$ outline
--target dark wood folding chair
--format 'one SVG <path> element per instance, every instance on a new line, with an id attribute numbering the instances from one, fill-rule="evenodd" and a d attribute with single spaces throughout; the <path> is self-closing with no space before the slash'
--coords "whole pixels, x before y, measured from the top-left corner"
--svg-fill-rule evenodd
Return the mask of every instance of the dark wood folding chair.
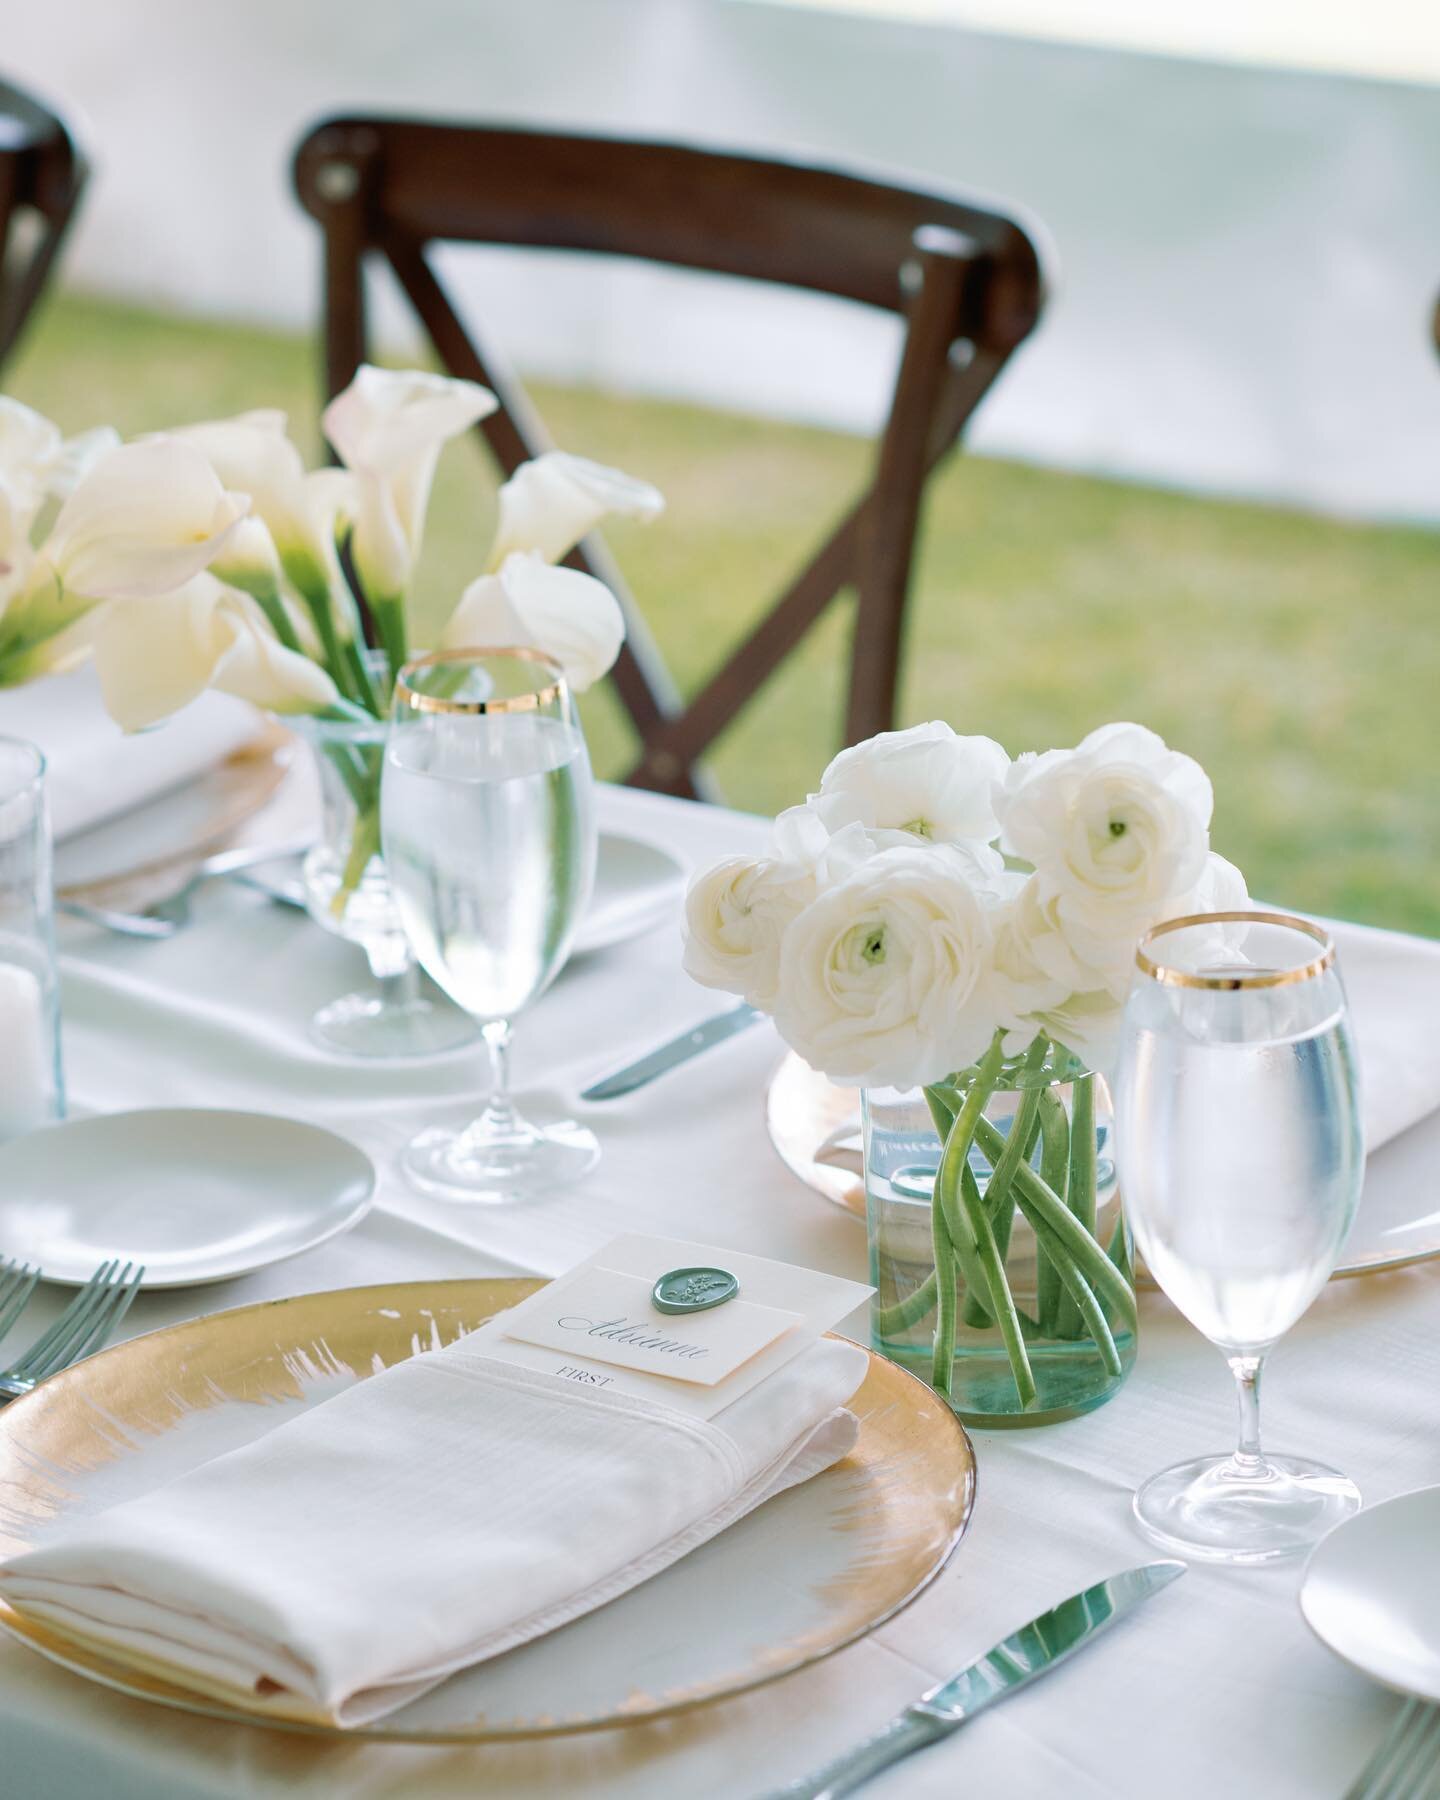
<path id="1" fill-rule="evenodd" d="M 478 429 L 506 473 L 547 446 L 527 397 L 492 349 L 464 325 L 429 260 L 430 246 L 449 242 L 551 248 L 635 258 L 809 289 L 900 314 L 906 322 L 898 372 L 869 487 L 752 634 L 687 704 L 682 703 L 605 546 L 592 536 L 569 559 L 615 588 L 631 633 L 613 676 L 643 749 L 628 778 L 633 784 L 689 796 L 701 791 L 697 760 L 845 586 L 858 592 L 844 736 L 848 744 L 892 725 L 899 674 L 904 610 L 921 496 L 928 475 L 951 448 L 1011 354 L 1035 326 L 1042 303 L 1042 271 L 1034 243 L 1016 221 L 957 196 L 907 189 L 842 171 L 659 143 L 381 118 L 329 120 L 309 133 L 295 155 L 297 195 L 324 233 L 325 373 L 330 395 L 346 385 L 366 353 L 364 261 L 376 252 L 397 276 L 447 371 L 490 386 L 502 404 Z"/>
<path id="2" fill-rule="evenodd" d="M 73 217 L 87 177 L 87 167 L 64 123 L 33 97 L 16 88 L 0 82 L 0 369 L 11 355 L 43 291 L 63 239 Z"/>

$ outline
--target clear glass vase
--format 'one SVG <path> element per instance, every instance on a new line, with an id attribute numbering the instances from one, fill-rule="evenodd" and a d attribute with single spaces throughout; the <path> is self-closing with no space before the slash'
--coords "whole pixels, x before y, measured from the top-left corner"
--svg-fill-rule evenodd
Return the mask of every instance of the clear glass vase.
<path id="1" fill-rule="evenodd" d="M 1044 1068 L 1027 1076 L 1022 1059 L 1013 1059 L 986 1100 L 947 1214 L 933 1217 L 942 1146 L 932 1090 L 869 1089 L 862 1094 L 865 1180 L 872 1283 L 872 1340 L 876 1348 L 936 1387 L 966 1422 L 983 1428 L 1035 1425 L 1067 1419 L 1098 1407 L 1118 1391 L 1134 1362 L 1136 1343 L 1131 1248 L 1116 1181 L 1110 1096 L 1102 1077 L 1069 1067 L 1058 1081 Z M 1021 1153 L 1011 1152 L 1002 1194 L 991 1190 L 1017 1127 L 1026 1134 Z M 953 1311 L 937 1274 L 937 1234 L 953 1284 Z M 969 1070 L 950 1086 L 951 1100 L 963 1100 Z M 984 1209 L 986 1224 L 975 1230 L 976 1207 Z"/>
<path id="2" fill-rule="evenodd" d="M 0 1143 L 62 1118 L 65 1108 L 61 1059 L 59 987 L 54 944 L 51 842 L 45 795 L 45 761 L 37 747 L 22 740 L 0 736 Z"/>
<path id="3" fill-rule="evenodd" d="M 478 1029 L 467 1014 L 426 988 L 392 898 L 379 840 L 379 796 L 388 723 L 378 720 L 334 721 L 302 716 L 291 721 L 314 755 L 322 798 L 322 833 L 303 864 L 306 896 L 310 916 L 326 930 L 362 947 L 369 964 L 372 986 L 342 996 L 322 1007 L 311 1020 L 312 1035 L 326 1048 L 354 1056 L 397 1057 L 431 1055 L 477 1041 Z"/>

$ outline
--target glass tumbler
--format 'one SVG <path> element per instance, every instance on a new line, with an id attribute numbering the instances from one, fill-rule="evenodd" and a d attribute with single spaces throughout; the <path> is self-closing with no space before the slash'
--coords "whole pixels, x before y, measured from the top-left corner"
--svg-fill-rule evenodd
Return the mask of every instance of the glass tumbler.
<path id="1" fill-rule="evenodd" d="M 0 1141 L 6 1141 L 64 1116 L 58 973 L 55 956 L 51 843 L 45 792 L 45 759 L 36 746 L 22 740 L 0 737 Z"/>

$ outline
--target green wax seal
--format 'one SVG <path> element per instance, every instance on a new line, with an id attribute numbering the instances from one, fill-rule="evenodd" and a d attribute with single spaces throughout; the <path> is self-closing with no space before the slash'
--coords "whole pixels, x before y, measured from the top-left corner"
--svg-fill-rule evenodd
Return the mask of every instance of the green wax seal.
<path id="1" fill-rule="evenodd" d="M 712 1267 L 691 1267 L 669 1271 L 657 1280 L 652 1289 L 652 1300 L 657 1310 L 664 1314 L 675 1315 L 702 1311 L 718 1306 L 735 1297 L 739 1290 L 738 1279 L 726 1270 Z"/>

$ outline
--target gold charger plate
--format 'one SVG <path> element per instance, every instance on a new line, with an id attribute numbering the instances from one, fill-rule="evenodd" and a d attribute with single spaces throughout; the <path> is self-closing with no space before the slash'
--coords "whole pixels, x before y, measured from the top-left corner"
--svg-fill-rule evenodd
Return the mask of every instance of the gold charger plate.
<path id="1" fill-rule="evenodd" d="M 973 1448 L 958 1421 L 921 1382 L 873 1353 L 867 1378 L 851 1405 L 862 1421 L 858 1445 L 844 1462 L 777 1497 L 641 1587 L 554 1633 L 460 1674 L 383 1721 L 354 1731 L 282 1720 L 205 1698 L 68 1639 L 0 1604 L 0 1626 L 58 1664 L 125 1694 L 200 1715 L 352 1739 L 479 1742 L 555 1735 L 635 1723 L 744 1692 L 823 1658 L 862 1637 L 904 1607 L 939 1573 L 966 1529 L 976 1488 Z M 53 1378 L 0 1414 L 0 1556 L 17 1554 L 67 1513 L 117 1504 L 245 1442 L 388 1365 L 450 1342 L 543 1285 L 531 1279 L 401 1283 L 303 1296 L 216 1314 L 134 1339 Z"/>
<path id="2" fill-rule="evenodd" d="M 767 1132 L 782 1161 L 807 1186 L 864 1223 L 865 1209 L 858 1090 L 836 1086 L 790 1051 L 777 1066 L 767 1087 L 765 1106 Z M 1355 1220 L 1332 1279 L 1364 1275 L 1440 1258 L 1440 1212 L 1421 1138 L 1427 1130 L 1440 1131 L 1439 1115 L 1414 1127 L 1375 1154 L 1395 1163 L 1391 1179 L 1367 1182 Z M 1418 1179 L 1404 1178 L 1406 1160 L 1419 1162 Z M 1154 1289 L 1153 1279 L 1140 1263 L 1138 1270 L 1141 1285 Z"/>
<path id="3" fill-rule="evenodd" d="M 255 737 L 195 779 L 69 838 L 55 848 L 56 894 L 65 899 L 127 911 L 139 911 L 165 900 L 187 882 L 199 861 L 224 843 L 274 796 L 293 759 L 296 742 L 293 734 L 269 720 Z"/>

